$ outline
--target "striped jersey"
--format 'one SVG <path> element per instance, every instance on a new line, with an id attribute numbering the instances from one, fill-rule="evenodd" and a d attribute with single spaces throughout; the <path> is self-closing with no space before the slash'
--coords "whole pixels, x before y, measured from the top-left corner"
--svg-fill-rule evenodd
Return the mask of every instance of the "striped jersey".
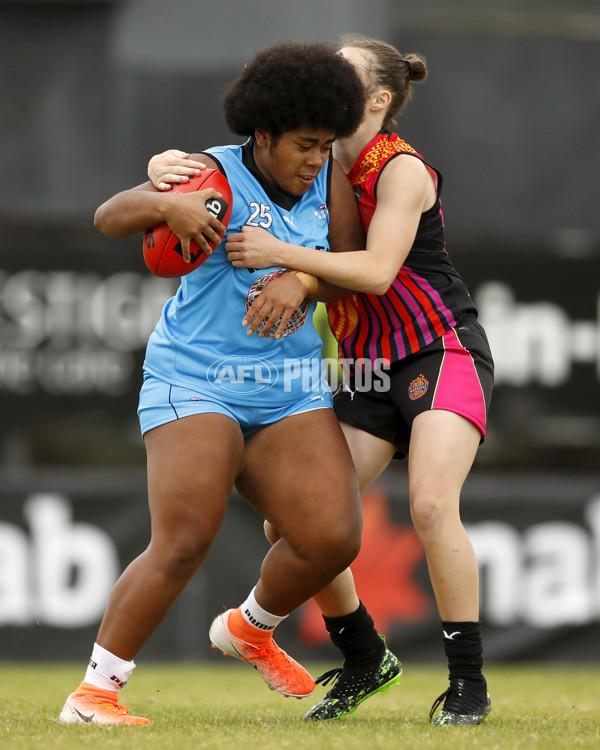
<path id="1" fill-rule="evenodd" d="M 364 149 L 348 174 L 356 195 L 364 228 L 366 233 L 376 207 L 378 179 L 385 166 L 394 158 L 402 154 L 408 154 L 422 160 L 435 182 L 437 197 L 435 204 L 421 216 L 413 246 L 388 291 L 382 295 L 358 293 L 327 305 L 329 324 L 339 344 L 339 355 L 354 362 L 359 359 L 399 361 L 415 353 L 442 336 L 466 314 L 478 314 L 465 284 L 448 257 L 444 239 L 444 226 L 440 198 L 443 177 L 438 170 L 426 163 L 422 156 L 395 133 L 381 131 Z"/>

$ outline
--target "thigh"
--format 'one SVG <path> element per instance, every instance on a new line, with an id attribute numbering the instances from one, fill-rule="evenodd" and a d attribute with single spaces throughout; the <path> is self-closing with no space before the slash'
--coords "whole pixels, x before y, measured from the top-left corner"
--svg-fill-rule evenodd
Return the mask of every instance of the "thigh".
<path id="1" fill-rule="evenodd" d="M 351 453 L 357 476 L 360 489 L 362 490 L 369 486 L 386 468 L 394 456 L 396 449 L 393 443 L 357 427 L 341 422 L 342 429 Z"/>
<path id="2" fill-rule="evenodd" d="M 393 458 L 403 459 L 407 455 L 410 436 L 410 429 L 399 409 L 390 391 L 389 382 L 377 389 L 354 389 L 355 384 L 352 380 L 349 386 L 339 389 L 334 398 L 334 408 L 339 421 L 345 425 L 344 432 L 350 435 L 350 428 L 355 428 L 359 432 L 373 436 L 376 440 L 368 443 L 375 451 L 377 444 L 383 449 L 383 444 L 387 443 L 394 446 Z M 355 460 L 361 486 L 364 486 L 361 468 Z M 353 457 L 358 458 L 357 452 L 361 446 L 356 446 L 356 451 L 351 445 Z M 367 441 L 366 435 L 362 435 L 360 439 Z M 392 379 L 391 386 L 395 385 Z"/>
<path id="3" fill-rule="evenodd" d="M 350 452 L 338 421 L 331 409 L 321 409 L 291 416 L 263 428 L 247 438 L 244 469 L 238 480 L 238 488 L 243 496 L 292 543 L 299 543 L 314 534 L 321 534 L 324 530 L 361 523 L 360 495 Z"/>
<path id="4" fill-rule="evenodd" d="M 473 463 L 480 441 L 481 435 L 477 426 L 467 419 L 453 412 L 441 410 L 431 410 L 418 415 L 413 422 L 408 460 L 409 485 L 411 500 L 423 498 L 434 503 L 440 502 L 458 505 L 460 491 Z"/>
<path id="5" fill-rule="evenodd" d="M 199 530 L 205 537 L 212 538 L 216 534 L 223 518 L 234 481 L 242 466 L 244 450 L 244 443 L 240 426 L 232 419 L 220 414 L 199 414 L 170 422 L 147 432 L 144 437 L 147 451 L 149 504 L 151 513 L 153 540 L 162 534 L 168 543 L 174 532 Z"/>

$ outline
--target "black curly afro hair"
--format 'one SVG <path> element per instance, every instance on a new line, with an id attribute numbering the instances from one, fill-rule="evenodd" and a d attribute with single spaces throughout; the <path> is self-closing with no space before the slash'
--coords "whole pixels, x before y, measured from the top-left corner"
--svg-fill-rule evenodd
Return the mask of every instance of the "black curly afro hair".
<path id="1" fill-rule="evenodd" d="M 363 117 L 365 98 L 365 89 L 353 66 L 330 46 L 323 43 L 305 44 L 287 42 L 278 44 L 259 53 L 246 65 L 240 75 L 229 87 L 223 96 L 223 107 L 226 123 L 234 134 L 252 136 L 256 130 L 277 138 L 286 132 L 306 127 L 331 131 L 341 138 L 351 135 L 357 128 Z"/>

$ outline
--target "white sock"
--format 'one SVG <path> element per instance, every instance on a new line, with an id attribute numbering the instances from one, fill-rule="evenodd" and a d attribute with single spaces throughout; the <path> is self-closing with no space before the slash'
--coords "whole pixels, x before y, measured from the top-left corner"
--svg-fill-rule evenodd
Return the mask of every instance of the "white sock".
<path id="1" fill-rule="evenodd" d="M 255 598 L 255 588 L 253 588 L 246 600 L 240 607 L 242 615 L 247 622 L 253 626 L 261 630 L 266 631 L 274 630 L 279 623 L 286 619 L 288 615 L 281 616 L 272 614 L 264 610 L 257 602 Z"/>
<path id="2" fill-rule="evenodd" d="M 116 691 L 125 686 L 135 667 L 134 661 L 126 661 L 116 656 L 99 645 L 95 642 L 89 664 L 86 671 L 84 681 L 102 689 Z"/>

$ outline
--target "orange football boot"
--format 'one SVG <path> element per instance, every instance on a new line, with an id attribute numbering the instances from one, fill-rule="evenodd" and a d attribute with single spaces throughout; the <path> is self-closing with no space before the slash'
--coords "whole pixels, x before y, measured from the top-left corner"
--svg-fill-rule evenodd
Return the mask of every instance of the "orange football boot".
<path id="1" fill-rule="evenodd" d="M 243 660 L 256 669 L 269 688 L 286 696 L 301 698 L 308 696 L 314 691 L 316 685 L 314 680 L 304 668 L 275 643 L 272 637 L 258 645 L 250 643 L 233 635 L 229 628 L 229 617 L 234 610 L 230 609 L 222 613 L 213 621 L 209 633 L 213 648 L 221 650 L 224 656 L 231 656 Z"/>
<path id="2" fill-rule="evenodd" d="M 101 689 L 83 681 L 76 691 L 69 695 L 59 715 L 59 722 L 66 724 L 128 725 L 149 725 L 153 722 L 146 718 L 130 715 L 129 710 L 117 702 L 118 695 L 116 691 Z"/>

